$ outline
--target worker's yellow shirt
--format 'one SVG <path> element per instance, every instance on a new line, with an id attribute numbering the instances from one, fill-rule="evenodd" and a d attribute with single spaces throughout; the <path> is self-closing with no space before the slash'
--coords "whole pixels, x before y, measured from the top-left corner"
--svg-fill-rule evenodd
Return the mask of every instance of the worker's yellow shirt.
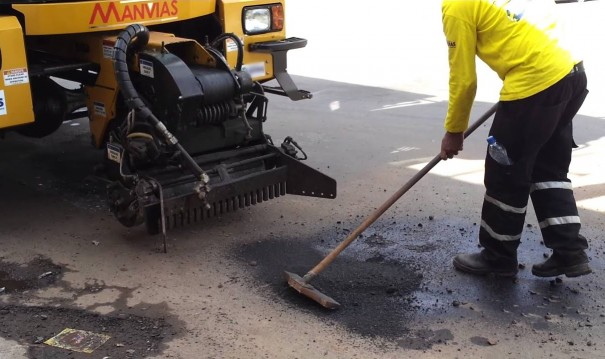
<path id="1" fill-rule="evenodd" d="M 567 75 L 578 61 L 561 43 L 553 8 L 553 0 L 443 0 L 442 9 L 444 31 L 449 49 L 450 78 L 449 83 L 449 106 L 444 128 L 450 132 L 463 132 L 468 126 L 470 111 L 476 94 L 477 82 L 475 61 L 476 55 L 498 74 L 503 81 L 500 100 L 507 101 L 526 98 L 547 88 L 560 80 Z"/>

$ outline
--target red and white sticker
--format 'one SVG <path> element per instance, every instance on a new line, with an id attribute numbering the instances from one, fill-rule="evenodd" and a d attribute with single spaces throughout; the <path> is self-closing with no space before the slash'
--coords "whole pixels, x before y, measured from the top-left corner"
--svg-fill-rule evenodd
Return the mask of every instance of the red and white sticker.
<path id="1" fill-rule="evenodd" d="M 226 41 L 225 40 L 227 52 L 229 52 L 238 51 L 238 47 L 236 42 L 233 39 L 229 38 Z M 243 45 L 244 43 L 244 41 L 241 37 L 240 40 Z"/>
<path id="2" fill-rule="evenodd" d="M 3 70 L 4 84 L 5 86 L 9 86 L 29 83 L 29 78 L 27 68 L 17 68 L 15 69 Z"/>
<path id="3" fill-rule="evenodd" d="M 6 99 L 5 98 L 4 90 L 0 90 L 0 116 L 5 115 L 7 115 Z"/>

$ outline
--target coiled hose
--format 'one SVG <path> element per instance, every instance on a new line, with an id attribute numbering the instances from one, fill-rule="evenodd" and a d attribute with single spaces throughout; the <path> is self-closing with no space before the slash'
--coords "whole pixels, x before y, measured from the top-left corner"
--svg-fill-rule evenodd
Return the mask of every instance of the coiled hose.
<path id="1" fill-rule="evenodd" d="M 136 112 L 138 117 L 150 123 L 164 138 L 169 145 L 175 147 L 179 152 L 182 157 L 185 166 L 191 170 L 206 186 L 209 181 L 209 177 L 199 166 L 178 141 L 178 140 L 142 101 L 130 78 L 127 60 L 127 54 L 129 46 L 133 46 L 138 49 L 144 47 L 149 42 L 149 31 L 145 26 L 138 24 L 130 25 L 118 35 L 114 48 L 114 68 L 116 79 L 128 108 Z"/>

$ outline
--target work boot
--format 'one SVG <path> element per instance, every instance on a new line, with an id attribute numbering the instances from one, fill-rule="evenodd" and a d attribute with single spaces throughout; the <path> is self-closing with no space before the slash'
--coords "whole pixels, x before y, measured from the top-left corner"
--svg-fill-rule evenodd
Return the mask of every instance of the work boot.
<path id="1" fill-rule="evenodd" d="M 539 277 L 553 277 L 565 274 L 568 277 L 576 277 L 591 273 L 592 269 L 590 269 L 588 256 L 584 250 L 572 251 L 555 251 L 545 262 L 532 266 L 532 274 Z"/>
<path id="2" fill-rule="evenodd" d="M 456 269 L 468 273 L 476 275 L 485 275 L 493 273 L 498 276 L 507 277 L 511 277 L 516 275 L 518 271 L 518 264 L 516 260 L 504 259 L 500 259 L 494 260 L 488 259 L 484 250 L 478 253 L 466 254 L 459 254 L 453 258 L 453 264 Z"/>

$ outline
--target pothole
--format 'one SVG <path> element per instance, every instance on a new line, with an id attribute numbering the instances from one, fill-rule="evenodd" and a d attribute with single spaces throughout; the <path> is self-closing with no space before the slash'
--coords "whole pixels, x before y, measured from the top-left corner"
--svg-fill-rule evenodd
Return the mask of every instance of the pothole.
<path id="1" fill-rule="evenodd" d="M 61 278 L 64 272 L 64 268 L 51 262 L 49 259 L 42 257 L 36 257 L 28 263 L 21 264 L 4 261 L 4 257 L 0 262 L 0 294 L 8 294 L 16 292 L 22 292 L 27 290 L 44 288 L 54 284 L 57 280 Z"/>
<path id="2" fill-rule="evenodd" d="M 27 355 L 31 358 L 59 359 L 70 358 L 77 359 L 91 358 L 91 354 L 77 352 L 51 346 L 43 343 L 67 328 L 82 330 L 110 336 L 110 339 L 94 351 L 94 358 L 146 358 L 157 355 L 166 348 L 164 341 L 177 334 L 170 324 L 163 318 L 150 318 L 127 314 L 120 314 L 116 316 L 108 316 L 73 308 L 35 307 L 15 305 L 0 306 L 0 320 L 3 324 L 0 329 L 0 335 L 6 339 L 15 341 L 27 348 Z"/>

